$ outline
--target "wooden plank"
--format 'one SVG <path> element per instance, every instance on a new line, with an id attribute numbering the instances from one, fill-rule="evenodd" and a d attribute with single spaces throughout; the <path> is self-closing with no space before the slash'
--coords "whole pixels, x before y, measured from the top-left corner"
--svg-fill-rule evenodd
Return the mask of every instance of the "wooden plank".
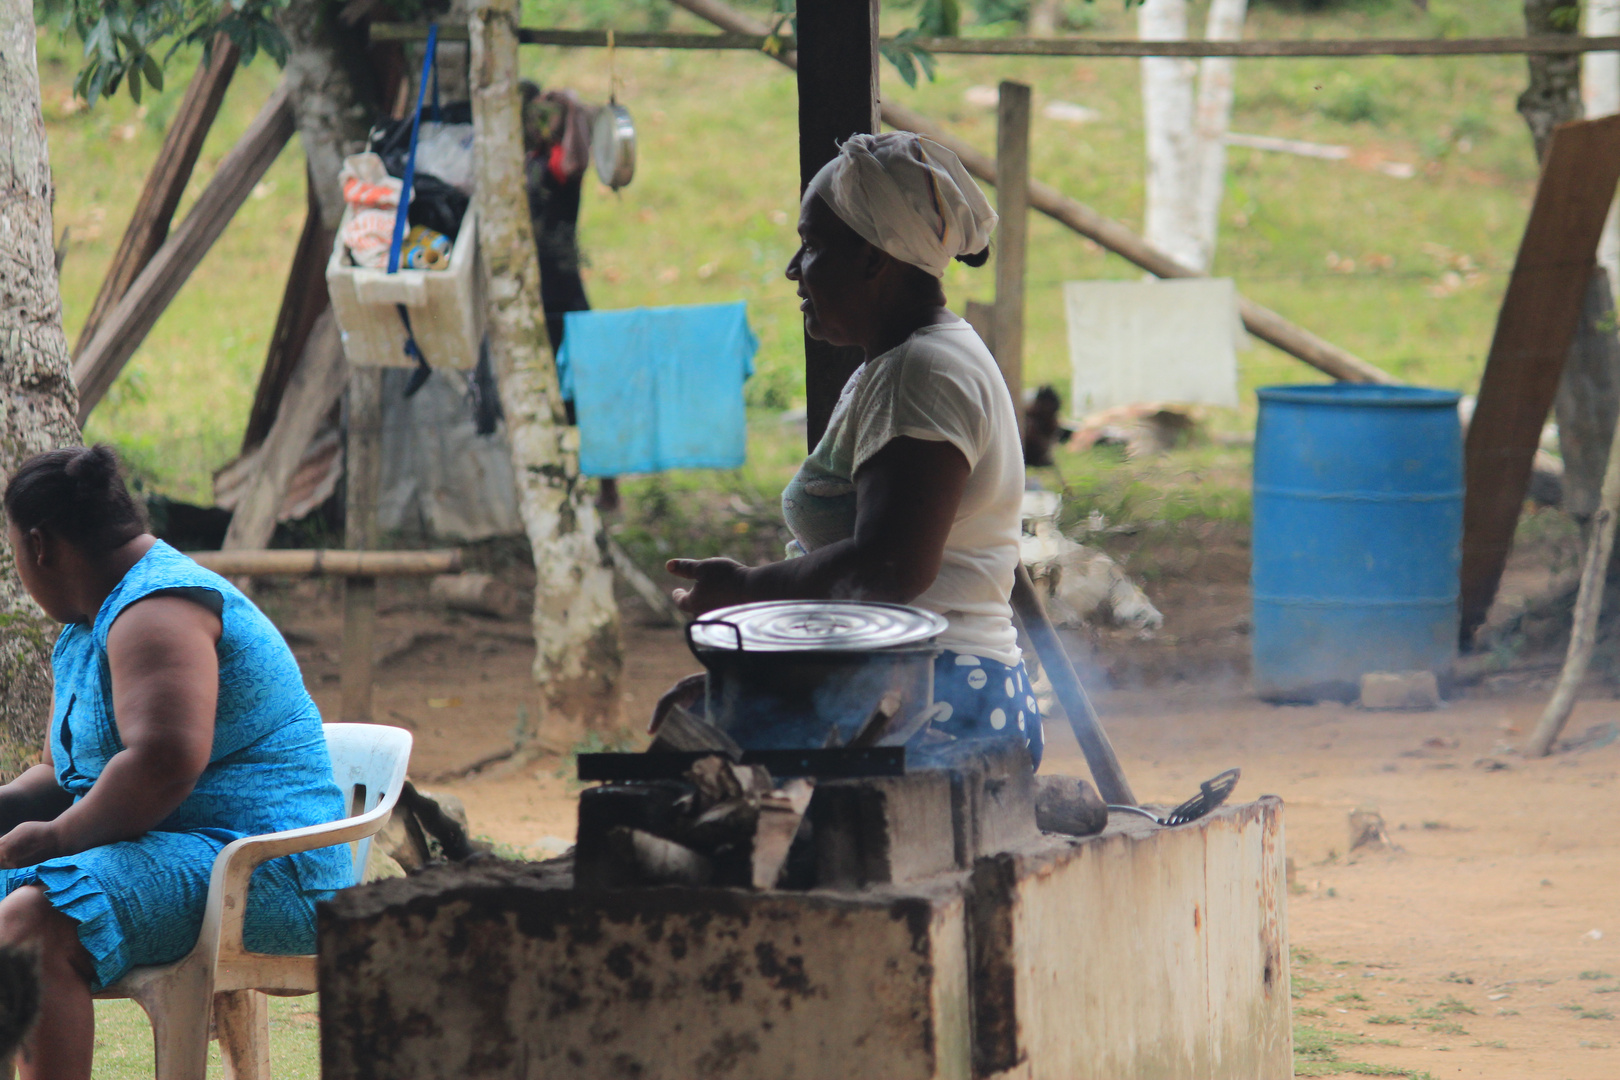
<path id="1" fill-rule="evenodd" d="M 344 386 L 348 372 L 335 319 L 328 310 L 317 321 L 262 450 L 259 471 L 236 506 L 222 547 L 227 551 L 265 548 L 271 539 L 282 502 L 305 451 Z"/>
<path id="2" fill-rule="evenodd" d="M 1620 37 L 1539 36 L 1442 39 L 1398 38 L 1221 41 L 1205 40 L 1144 41 L 1089 38 L 912 38 L 917 45 L 938 54 L 1059 57 L 1139 58 L 1145 56 L 1267 58 L 1308 57 L 1427 56 L 1564 54 L 1620 51 Z M 612 32 L 612 45 L 618 48 L 724 51 L 793 51 L 801 46 L 790 34 L 740 33 Z M 517 30 L 520 44 L 571 47 L 608 47 L 610 31 L 524 27 Z M 426 24 L 374 23 L 370 29 L 371 41 L 416 41 L 426 39 Z M 442 26 L 440 41 L 465 40 L 466 29 L 455 26 Z"/>
<path id="3" fill-rule="evenodd" d="M 1554 132 L 1528 222 L 1501 307 L 1465 448 L 1466 485 L 1461 580 L 1461 633 L 1466 644 L 1483 621 L 1495 597 L 1527 491 L 1535 452 L 1561 377 L 1595 261 L 1598 240 L 1620 177 L 1620 116 L 1562 125 Z"/>
<path id="4" fill-rule="evenodd" d="M 108 315 L 168 237 L 170 225 L 237 66 L 240 51 L 223 32 L 213 39 L 210 61 L 199 64 L 173 120 L 108 271 L 79 336 L 74 354 L 82 353 Z"/>
<path id="5" fill-rule="evenodd" d="M 1005 80 L 999 86 L 997 141 L 997 170 L 1001 182 L 996 185 L 998 223 L 995 257 L 995 343 L 993 351 L 1011 395 L 1020 430 L 1023 426 L 1023 375 L 1025 279 L 1028 224 L 1031 87 Z"/>
<path id="6" fill-rule="evenodd" d="M 322 226 L 319 204 L 306 170 L 307 190 L 306 220 L 291 264 L 281 304 L 244 434 L 241 453 L 248 454 L 263 442 L 274 422 L 283 394 L 319 315 L 330 306 L 324 272 L 336 235 Z"/>
<path id="7" fill-rule="evenodd" d="M 1158 250 L 1123 225 L 1037 181 L 1029 181 L 1030 206 L 1156 276 L 1166 278 L 1205 276 Z M 1399 382 L 1393 376 L 1240 295 L 1239 311 L 1249 332 L 1321 371 L 1343 381 L 1393 384 Z M 972 176 L 995 186 L 998 175 L 994 159 L 953 136 L 940 125 L 913 110 L 889 101 L 881 104 L 881 119 L 892 127 L 924 135 L 955 151 Z M 730 31 L 764 35 L 767 26 L 717 0 L 673 0 L 677 5 Z M 797 66 L 796 53 L 786 50 L 771 56 L 790 68 Z"/>
<path id="8" fill-rule="evenodd" d="M 332 549 L 258 549 L 192 553 L 191 557 L 202 566 L 224 576 L 292 576 L 305 577 L 361 575 L 372 577 L 431 577 L 459 572 L 462 558 L 460 549 L 394 551 Z"/>
<path id="9" fill-rule="evenodd" d="M 352 368 L 349 380 L 346 488 L 345 545 L 351 549 L 375 548 L 378 539 L 377 508 L 381 466 L 380 456 L 382 375 L 380 368 L 360 367 Z M 376 575 L 356 572 L 345 579 L 343 633 L 341 652 L 341 717 L 344 722 L 368 722 L 372 719 L 373 649 L 376 608 Z"/>
<path id="10" fill-rule="evenodd" d="M 880 132 L 879 105 L 878 0 L 816 0 L 797 11 L 798 47 L 803 61 L 798 67 L 798 108 L 801 193 L 821 167 L 837 155 L 837 144 L 854 134 Z M 860 348 L 832 346 L 805 336 L 807 415 L 807 442 L 812 450 L 819 441 L 843 386 L 864 358 Z"/>
<path id="11" fill-rule="evenodd" d="M 224 159 L 182 224 L 163 244 L 102 323 L 75 362 L 73 374 L 79 391 L 78 421 L 81 427 L 153 326 L 294 133 L 294 119 L 285 82 L 271 96 L 237 144 Z"/>

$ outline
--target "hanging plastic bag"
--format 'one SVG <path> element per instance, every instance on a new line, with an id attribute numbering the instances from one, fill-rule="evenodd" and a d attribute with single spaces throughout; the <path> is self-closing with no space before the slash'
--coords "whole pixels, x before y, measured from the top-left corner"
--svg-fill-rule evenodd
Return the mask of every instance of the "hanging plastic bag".
<path id="1" fill-rule="evenodd" d="M 341 240 L 348 249 L 356 266 L 372 269 L 385 269 L 388 263 L 390 246 L 394 229 L 395 209 L 366 209 L 354 211 L 343 229 Z"/>
<path id="2" fill-rule="evenodd" d="M 381 157 L 374 153 L 361 153 L 346 157 L 339 175 L 341 189 L 346 203 L 357 209 L 397 209 L 403 184 L 402 180 L 389 174 Z"/>

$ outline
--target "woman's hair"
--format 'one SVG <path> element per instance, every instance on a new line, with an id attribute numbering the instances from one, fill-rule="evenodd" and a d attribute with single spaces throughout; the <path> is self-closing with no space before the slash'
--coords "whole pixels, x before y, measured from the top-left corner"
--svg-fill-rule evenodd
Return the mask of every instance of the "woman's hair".
<path id="1" fill-rule="evenodd" d="M 990 255 L 990 248 L 987 244 L 983 249 L 974 253 L 963 254 L 955 256 L 956 260 L 963 263 L 972 268 L 980 268 L 986 264 Z"/>
<path id="2" fill-rule="evenodd" d="M 6 517 L 23 533 L 38 528 L 53 533 L 86 553 L 99 554 L 119 547 L 147 530 L 146 514 L 124 485 L 116 453 L 106 444 L 89 447 L 73 447 L 44 452 L 24 462 L 6 484 L 3 501 Z"/>

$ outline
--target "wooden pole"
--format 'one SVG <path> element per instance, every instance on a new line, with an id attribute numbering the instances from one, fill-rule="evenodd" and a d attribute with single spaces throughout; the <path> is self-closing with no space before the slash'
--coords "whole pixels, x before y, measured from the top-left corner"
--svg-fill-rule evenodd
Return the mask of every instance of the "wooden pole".
<path id="1" fill-rule="evenodd" d="M 350 371 L 345 472 L 346 486 L 345 547 L 352 549 L 376 548 L 378 538 L 377 505 L 381 463 L 380 458 L 382 373 L 378 367 L 356 367 Z M 343 722 L 368 722 L 372 719 L 373 645 L 376 608 L 376 577 L 371 574 L 351 574 L 345 578 L 343 636 L 341 655 L 341 715 Z"/>
<path id="2" fill-rule="evenodd" d="M 225 576 L 283 576 L 306 577 L 332 576 L 409 577 L 434 576 L 459 572 L 462 552 L 458 549 L 392 551 L 338 549 L 247 549 L 194 553 L 190 556 L 202 566 Z"/>
<path id="3" fill-rule="evenodd" d="M 995 272 L 996 283 L 993 351 L 1011 395 L 1020 430 L 1023 426 L 1023 388 L 1022 379 L 1028 210 L 1031 89 L 1026 85 L 1003 80 L 999 88 L 997 150 L 997 169 L 1002 182 L 996 185 L 998 223 L 996 235 Z"/>
<path id="4" fill-rule="evenodd" d="M 1016 617 L 1034 647 L 1042 668 L 1085 756 L 1099 792 L 1107 804 L 1137 806 L 1137 801 L 1097 714 L 1054 627 L 1050 622 L 1027 570 L 1021 563 L 1016 569 L 1011 601 Z"/>
<path id="5" fill-rule="evenodd" d="M 334 315 L 328 310 L 316 320 L 298 364 L 291 376 L 274 421 L 264 441 L 256 469 L 236 506 L 222 547 L 226 550 L 260 550 L 270 543 L 281 506 L 299 464 L 319 426 L 341 396 L 349 373 Z"/>
<path id="6" fill-rule="evenodd" d="M 1161 278 L 1201 277 L 1206 275 L 1173 259 L 1118 222 L 1036 180 L 1029 183 L 1029 205 L 1108 250 Z M 1282 316 L 1240 295 L 1239 311 L 1249 332 L 1334 378 L 1345 381 L 1393 384 L 1399 381 L 1377 367 L 1294 324 Z M 973 176 L 995 186 L 999 180 L 995 161 L 918 112 L 887 101 L 881 105 L 881 120 L 895 128 L 922 134 L 953 150 Z M 766 25 L 725 5 L 721 0 L 671 0 L 679 6 L 732 32 L 765 35 Z M 790 68 L 797 66 L 796 53 L 785 51 L 768 54 Z"/>
<path id="7" fill-rule="evenodd" d="M 199 64 L 176 113 L 97 296 L 81 330 L 75 353 L 83 352 L 101 324 L 166 240 L 175 213 L 237 66 L 240 51 L 223 32 L 214 37 L 207 62 Z"/>
<path id="8" fill-rule="evenodd" d="M 799 144 L 802 192 L 818 170 L 836 155 L 838 144 L 856 133 L 880 132 L 879 105 L 878 0 L 814 0 L 799 7 L 797 16 Z M 832 346 L 805 336 L 807 412 L 807 441 L 812 450 L 819 441 L 843 386 L 863 358 L 860 348 Z"/>
<path id="9" fill-rule="evenodd" d="M 250 453 L 265 440 L 276 420 L 281 401 L 318 317 L 330 307 L 324 272 L 335 240 L 334 231 L 324 228 L 313 182 L 306 169 L 307 191 L 306 219 L 288 274 L 283 296 L 243 438 L 241 454 Z"/>
<path id="10" fill-rule="evenodd" d="M 1258 58 L 1507 55 L 1550 55 L 1620 51 L 1620 36 L 1535 35 L 1526 37 L 1231 40 L 1187 40 L 1151 41 L 1069 37 L 970 37 L 908 39 L 935 54 L 1067 57 L 1138 58 L 1146 56 Z M 613 45 L 620 48 L 774 52 L 795 50 L 798 44 L 790 34 L 771 35 L 762 27 L 719 34 L 672 32 L 613 32 Z M 610 31 L 524 27 L 517 31 L 521 44 L 572 47 L 607 47 Z M 371 41 L 414 41 L 426 38 L 427 25 L 415 23 L 373 23 L 370 28 Z M 440 41 L 462 40 L 466 31 L 448 26 L 440 28 Z"/>
<path id="11" fill-rule="evenodd" d="M 1460 592 L 1461 638 L 1466 645 L 1484 620 L 1495 597 L 1526 497 L 1534 456 L 1574 338 L 1594 267 L 1598 241 L 1620 177 L 1620 116 L 1561 124 L 1553 133 L 1527 224 L 1502 303 L 1465 443 L 1465 485 Z"/>
<path id="12" fill-rule="evenodd" d="M 179 228 L 165 241 L 97 329 L 74 362 L 73 375 L 79 394 L 78 421 L 81 427 L 166 308 L 292 136 L 295 125 L 285 82 L 268 100 L 246 132 L 225 158 Z"/>
<path id="13" fill-rule="evenodd" d="M 1553 695 L 1526 747 L 1526 755 L 1533 757 L 1547 757 L 1564 727 L 1574 707 L 1581 683 L 1587 672 L 1596 640 L 1616 528 L 1616 516 L 1620 511 L 1620 428 L 1612 438 L 1601 489 L 1599 506 L 1593 518 L 1593 528 L 1578 589 L 1567 656 Z"/>

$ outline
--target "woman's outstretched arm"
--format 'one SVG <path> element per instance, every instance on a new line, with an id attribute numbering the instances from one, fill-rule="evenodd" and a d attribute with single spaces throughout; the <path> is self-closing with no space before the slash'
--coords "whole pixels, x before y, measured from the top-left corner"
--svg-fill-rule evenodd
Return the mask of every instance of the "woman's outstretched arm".
<path id="1" fill-rule="evenodd" d="M 123 749 L 111 758 L 87 795 L 48 821 L 22 822 L 0 839 L 0 869 L 24 866 L 142 835 L 164 820 L 188 795 L 210 760 L 218 689 L 218 660 L 215 649 L 221 633 L 221 619 L 196 603 L 173 596 L 153 596 L 131 605 L 115 622 L 107 639 L 114 712 Z"/>
<path id="2" fill-rule="evenodd" d="M 855 476 L 857 509 L 854 537 L 824 546 L 805 556 L 750 569 L 730 559 L 670 560 L 669 572 L 696 581 L 694 588 L 676 594 L 680 608 L 696 614 L 733 604 L 775 599 L 849 599 L 906 603 L 930 588 L 939 572 L 945 548 L 971 469 L 962 452 L 949 442 L 900 437 L 890 441 L 864 464 Z"/>

